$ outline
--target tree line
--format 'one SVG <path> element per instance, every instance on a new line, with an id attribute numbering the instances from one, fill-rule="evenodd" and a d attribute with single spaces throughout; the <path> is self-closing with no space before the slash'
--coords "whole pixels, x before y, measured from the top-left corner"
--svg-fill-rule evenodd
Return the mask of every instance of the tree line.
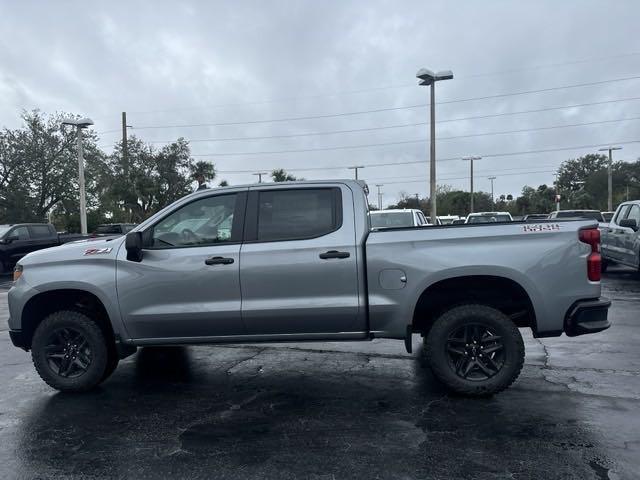
<path id="1" fill-rule="evenodd" d="M 474 211 L 507 211 L 513 215 L 524 215 L 534 213 L 548 213 L 556 209 L 556 196 L 559 195 L 561 209 L 593 209 L 603 211 L 607 209 L 608 181 L 608 157 L 600 154 L 589 154 L 564 161 L 557 172 L 557 180 L 554 185 L 542 184 L 536 187 L 525 185 L 519 196 L 515 197 L 510 194 L 497 195 L 493 202 L 488 192 L 474 192 Z M 640 198 L 640 159 L 630 163 L 619 161 L 612 163 L 612 196 L 614 208 L 623 201 Z M 454 215 L 465 216 L 469 214 L 470 200 L 470 192 L 452 189 L 449 185 L 438 186 L 437 192 L 438 210 L 441 215 Z M 430 207 L 429 199 L 401 193 L 399 201 L 387 208 L 419 208 L 428 214 Z"/>
<path id="2" fill-rule="evenodd" d="M 122 142 L 115 143 L 112 153 L 108 154 L 98 147 L 98 135 L 91 131 L 83 131 L 88 225 L 90 231 L 100 223 L 140 222 L 170 203 L 193 191 L 196 177 L 201 176 L 208 182 L 218 181 L 214 163 L 193 160 L 188 141 L 182 138 L 158 148 L 134 136 L 129 137 L 125 156 Z M 0 130 L 0 224 L 9 223 L 53 221 L 59 231 L 79 232 L 79 195 L 77 168 L 76 134 L 74 129 L 62 126 L 62 119 L 70 116 L 62 113 L 46 115 L 38 111 L 23 112 L 23 127 Z M 499 210 L 518 215 L 533 213 L 547 213 L 555 209 L 555 196 L 561 195 L 561 208 L 583 208 L 605 210 L 607 203 L 607 157 L 599 154 L 589 154 L 562 162 L 554 185 L 524 186 L 519 196 L 499 193 L 493 202 L 489 193 L 474 192 L 475 211 Z M 640 198 L 640 160 L 632 163 L 615 161 L 612 168 L 614 206 L 627 199 Z M 440 214 L 465 215 L 469 213 L 470 193 L 440 184 L 437 195 Z M 429 198 L 411 196 L 403 193 L 398 202 L 388 208 L 419 208 L 429 213 Z M 271 171 L 271 177 L 274 182 L 301 180 L 281 169 Z M 228 185 L 227 180 L 220 180 L 218 186 Z"/>
<path id="3" fill-rule="evenodd" d="M 207 183 L 215 181 L 217 174 L 214 164 L 206 161 L 196 161 L 192 158 L 189 143 L 182 138 L 158 148 L 134 136 L 129 137 L 125 156 L 122 142 L 116 142 L 112 153 L 108 154 L 98 147 L 98 137 L 95 132 L 84 130 L 83 135 L 88 230 L 92 231 L 99 223 L 139 223 L 165 206 L 194 190 L 194 179 L 201 175 Z M 75 129 L 63 126 L 61 121 L 71 115 L 61 113 L 46 115 L 38 111 L 23 112 L 23 126 L 16 129 L 3 129 L 0 133 L 0 223 L 44 222 L 51 221 L 59 231 L 77 232 L 80 228 L 79 209 L 78 167 Z M 297 179 L 281 169 L 271 172 L 273 181 L 289 181 Z M 226 180 L 221 180 L 219 186 L 229 185 Z"/>

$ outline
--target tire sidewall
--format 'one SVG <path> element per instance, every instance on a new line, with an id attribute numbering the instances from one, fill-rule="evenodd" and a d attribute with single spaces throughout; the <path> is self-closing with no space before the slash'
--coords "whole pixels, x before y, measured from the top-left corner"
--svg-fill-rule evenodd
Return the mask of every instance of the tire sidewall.
<path id="1" fill-rule="evenodd" d="M 455 391 L 463 394 L 488 395 L 499 392 L 510 385 L 517 377 L 522 367 L 524 359 L 524 344 L 517 328 L 509 318 L 501 312 L 493 308 L 482 305 L 464 305 L 453 308 L 441 315 L 434 324 L 426 339 L 426 353 L 431 367 L 435 375 L 444 383 Z M 485 325 L 501 337 L 505 356 L 502 368 L 496 375 L 485 380 L 479 381 L 466 380 L 458 376 L 451 367 L 446 349 L 448 337 L 457 330 L 469 323 Z"/>
<path id="2" fill-rule="evenodd" d="M 108 357 L 108 351 L 106 341 L 99 326 L 83 313 L 72 311 L 61 311 L 52 314 L 45 318 L 36 329 L 32 342 L 32 359 L 37 370 L 42 379 L 52 387 L 61 391 L 77 392 L 89 390 L 101 382 L 107 367 Z M 69 328 L 79 331 L 87 341 L 91 350 L 91 363 L 86 372 L 75 378 L 66 378 L 59 375 L 51 369 L 45 354 L 45 349 L 50 337 L 54 331 L 63 328 Z"/>

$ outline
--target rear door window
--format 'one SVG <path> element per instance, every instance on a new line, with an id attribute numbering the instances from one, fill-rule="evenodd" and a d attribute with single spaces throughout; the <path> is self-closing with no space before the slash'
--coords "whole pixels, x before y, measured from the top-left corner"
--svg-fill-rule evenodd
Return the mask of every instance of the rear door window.
<path id="1" fill-rule="evenodd" d="M 52 232 L 48 225 L 30 225 L 29 228 L 32 238 L 35 239 L 49 238 L 53 237 Z"/>
<path id="2" fill-rule="evenodd" d="M 258 198 L 257 241 L 273 241 L 296 240 L 313 238 L 325 235 L 339 229 L 342 221 L 341 214 L 340 188 L 306 188 L 304 189 L 296 189 L 260 191 Z"/>

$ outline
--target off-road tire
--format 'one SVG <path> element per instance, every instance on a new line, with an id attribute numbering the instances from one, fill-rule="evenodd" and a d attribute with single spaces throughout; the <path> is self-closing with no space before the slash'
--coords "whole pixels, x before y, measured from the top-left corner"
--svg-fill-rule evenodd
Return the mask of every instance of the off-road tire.
<path id="1" fill-rule="evenodd" d="M 88 315 L 75 311 L 64 310 L 50 314 L 39 324 L 34 333 L 31 348 L 32 360 L 37 371 L 41 378 L 54 389 L 65 392 L 82 392 L 90 390 L 107 378 L 106 374 L 109 363 L 109 349 L 104 335 L 101 329 Z M 85 371 L 78 376 L 73 378 L 61 376 L 51 365 L 45 350 L 55 332 L 63 329 L 69 329 L 80 334 L 86 342 L 90 352 L 90 361 Z"/>
<path id="2" fill-rule="evenodd" d="M 523 340 L 518 329 L 508 316 L 497 310 L 488 306 L 477 304 L 468 304 L 454 307 L 441 314 L 435 321 L 424 341 L 426 359 L 434 375 L 451 390 L 459 394 L 476 397 L 493 395 L 507 388 L 517 379 L 523 366 L 525 353 Z M 477 324 L 485 325 L 499 336 L 503 345 L 502 360 L 502 367 L 492 376 L 483 380 L 471 380 L 463 378 L 459 375 L 451 364 L 448 348 L 450 335 L 467 325 Z"/>

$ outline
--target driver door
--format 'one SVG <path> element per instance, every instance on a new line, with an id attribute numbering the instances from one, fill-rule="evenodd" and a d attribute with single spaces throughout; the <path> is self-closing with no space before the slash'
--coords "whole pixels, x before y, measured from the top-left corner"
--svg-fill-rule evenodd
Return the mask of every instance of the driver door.
<path id="1" fill-rule="evenodd" d="M 239 271 L 239 257 L 246 200 L 246 191 L 214 194 L 196 199 L 179 207 L 145 230 L 145 237 L 150 238 L 150 245 L 144 248 L 142 262 L 127 261 L 125 247 L 118 252 L 117 287 L 121 314 L 130 338 L 143 340 L 153 343 L 153 339 L 173 339 L 179 342 L 195 342 L 206 337 L 240 335 L 245 332 L 241 318 L 241 305 Z"/>

